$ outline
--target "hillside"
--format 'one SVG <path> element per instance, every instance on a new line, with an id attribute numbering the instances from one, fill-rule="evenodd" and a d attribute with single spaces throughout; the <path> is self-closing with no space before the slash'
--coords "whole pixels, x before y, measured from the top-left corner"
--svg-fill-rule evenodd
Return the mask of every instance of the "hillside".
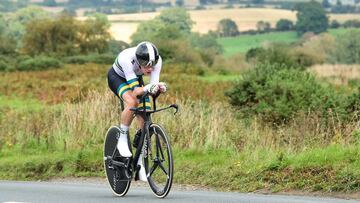
<path id="1" fill-rule="evenodd" d="M 256 29 L 256 23 L 261 20 L 270 22 L 271 26 L 275 26 L 276 22 L 280 19 L 285 18 L 296 22 L 296 13 L 289 10 L 266 8 L 237 8 L 235 9 L 222 9 L 200 10 L 192 10 L 188 12 L 195 23 L 193 27 L 193 32 L 206 33 L 210 30 L 216 30 L 218 22 L 222 19 L 229 18 L 235 21 L 240 31 L 244 31 L 252 29 Z M 115 39 L 130 42 L 130 35 L 135 32 L 140 22 L 152 19 L 160 13 L 158 12 L 153 12 L 151 13 L 121 14 L 122 15 L 107 15 L 112 24 L 110 31 L 115 38 Z M 340 22 L 343 22 L 350 19 L 356 19 L 360 20 L 360 14 L 329 14 L 330 21 L 335 19 Z"/>

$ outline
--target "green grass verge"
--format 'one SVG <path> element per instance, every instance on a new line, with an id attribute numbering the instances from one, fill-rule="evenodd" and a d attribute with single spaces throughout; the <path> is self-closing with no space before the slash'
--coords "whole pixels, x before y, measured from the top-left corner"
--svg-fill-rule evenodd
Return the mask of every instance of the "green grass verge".
<path id="1" fill-rule="evenodd" d="M 173 152 L 175 160 L 175 167 L 174 182 L 180 184 L 193 184 L 213 187 L 221 191 L 238 191 L 247 192 L 265 189 L 276 192 L 293 189 L 298 190 L 330 192 L 334 191 L 349 192 L 360 190 L 360 162 L 358 158 L 360 154 L 360 146 L 331 145 L 324 148 L 317 148 L 294 154 L 289 154 L 284 152 L 267 150 L 262 149 L 237 153 L 230 150 L 208 150 L 175 148 Z M 0 179 L 31 180 L 48 179 L 52 177 L 81 176 L 104 176 L 102 160 L 102 146 L 92 147 L 80 151 L 62 152 L 53 152 L 40 149 L 37 153 L 22 151 L 18 149 L 3 150 L 0 157 Z"/>

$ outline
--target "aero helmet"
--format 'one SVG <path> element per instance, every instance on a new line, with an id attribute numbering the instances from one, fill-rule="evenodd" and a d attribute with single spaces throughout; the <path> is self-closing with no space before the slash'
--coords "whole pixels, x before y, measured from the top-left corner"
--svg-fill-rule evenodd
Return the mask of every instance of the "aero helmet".
<path id="1" fill-rule="evenodd" d="M 157 64 L 159 58 L 159 54 L 158 50 L 155 46 L 155 45 L 149 42 L 142 42 L 138 44 L 136 48 L 136 53 L 135 53 L 138 63 L 142 66 L 153 66 Z"/>

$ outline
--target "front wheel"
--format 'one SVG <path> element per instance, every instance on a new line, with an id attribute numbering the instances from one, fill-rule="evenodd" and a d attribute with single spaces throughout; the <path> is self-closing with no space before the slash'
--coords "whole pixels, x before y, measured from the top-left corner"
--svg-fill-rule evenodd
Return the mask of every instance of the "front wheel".
<path id="1" fill-rule="evenodd" d="M 157 197 L 162 198 L 166 197 L 171 189 L 173 177 L 173 161 L 172 152 L 169 139 L 164 129 L 160 125 L 156 124 L 151 124 L 149 130 L 150 135 L 149 138 L 149 143 L 147 143 L 147 148 L 148 153 L 144 155 L 144 163 L 145 169 L 147 176 L 148 182 L 152 190 Z"/>

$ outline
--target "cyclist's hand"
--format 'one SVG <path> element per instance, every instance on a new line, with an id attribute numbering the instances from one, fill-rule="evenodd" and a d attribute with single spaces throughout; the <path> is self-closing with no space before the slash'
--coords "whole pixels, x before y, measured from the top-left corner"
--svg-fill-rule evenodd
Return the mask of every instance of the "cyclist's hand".
<path id="1" fill-rule="evenodd" d="M 151 94 L 156 94 L 159 90 L 159 85 L 157 84 L 148 84 L 144 86 L 144 92 L 149 92 Z"/>
<path id="2" fill-rule="evenodd" d="M 159 82 L 158 84 L 160 92 L 165 93 L 166 92 L 168 88 L 166 83 L 164 82 Z"/>

